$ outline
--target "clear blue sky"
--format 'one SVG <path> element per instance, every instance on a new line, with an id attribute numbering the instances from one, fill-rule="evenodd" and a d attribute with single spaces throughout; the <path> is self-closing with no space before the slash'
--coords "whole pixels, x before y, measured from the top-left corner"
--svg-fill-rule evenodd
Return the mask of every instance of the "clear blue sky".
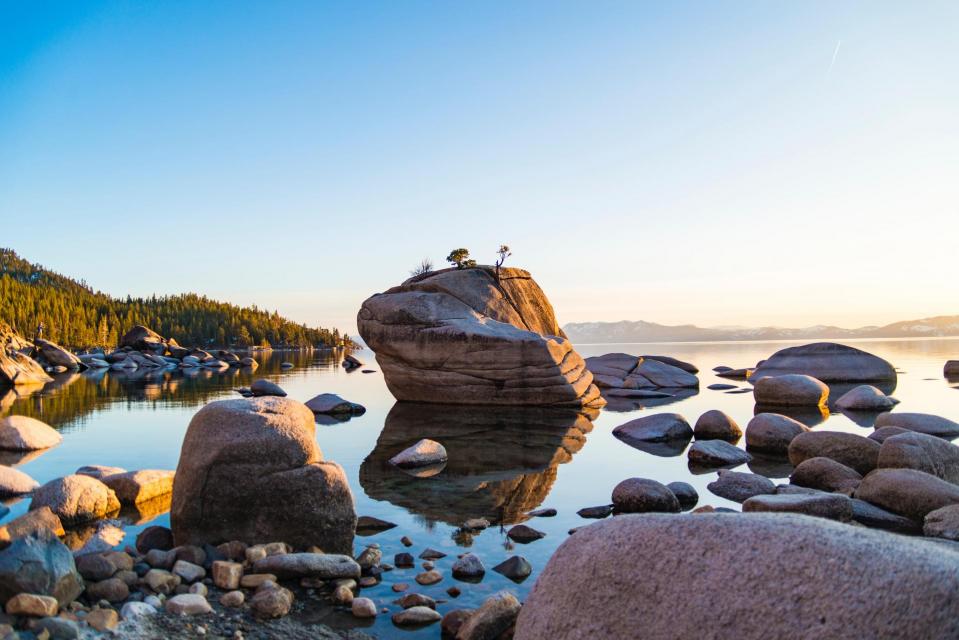
<path id="1" fill-rule="evenodd" d="M 0 2 L 0 245 L 115 295 L 197 291 L 234 302 L 276 309 L 298 320 L 354 330 L 355 311 L 366 296 L 399 282 L 424 255 L 441 264 L 450 249 L 464 245 L 485 262 L 502 241 L 514 247 L 513 263 L 531 270 L 551 297 L 562 321 L 635 319 L 703 324 L 863 324 L 959 312 L 956 256 L 959 233 L 959 2 L 544 2 L 342 2 Z"/>

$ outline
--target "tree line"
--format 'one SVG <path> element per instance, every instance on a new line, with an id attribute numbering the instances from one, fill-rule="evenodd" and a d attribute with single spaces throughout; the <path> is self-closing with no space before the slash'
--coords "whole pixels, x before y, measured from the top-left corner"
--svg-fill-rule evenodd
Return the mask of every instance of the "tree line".
<path id="1" fill-rule="evenodd" d="M 39 321 L 44 325 L 43 336 L 68 348 L 115 347 L 123 333 L 139 323 L 166 337 L 172 337 L 183 346 L 262 347 L 352 346 L 349 336 L 337 329 L 313 328 L 283 318 L 278 313 L 216 301 L 194 293 L 144 298 L 115 298 L 93 289 L 86 284 L 24 260 L 11 249 L 0 249 L 0 321 L 6 321 L 23 337 L 32 339 Z"/>

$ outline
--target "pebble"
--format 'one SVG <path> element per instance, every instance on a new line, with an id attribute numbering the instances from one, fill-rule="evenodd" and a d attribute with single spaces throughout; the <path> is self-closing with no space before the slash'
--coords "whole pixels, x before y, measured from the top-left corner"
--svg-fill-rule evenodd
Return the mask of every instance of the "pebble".
<path id="1" fill-rule="evenodd" d="M 223 594 L 220 598 L 220 604 L 226 607 L 233 608 L 240 607 L 244 604 L 245 596 L 243 592 L 238 590 L 234 590 Z"/>
<path id="2" fill-rule="evenodd" d="M 520 543 L 529 543 L 547 536 L 545 533 L 523 524 L 512 527 L 507 533 L 507 535 L 510 539 Z"/>
<path id="3" fill-rule="evenodd" d="M 478 556 L 472 553 L 466 553 L 455 562 L 452 567 L 452 574 L 454 578 L 463 579 L 474 579 L 481 578 L 485 573 L 485 568 L 482 562 Z"/>
<path id="4" fill-rule="evenodd" d="M 428 548 L 419 555 L 419 559 L 429 560 L 433 560 L 443 558 L 447 556 L 447 554 L 435 549 Z"/>
<path id="5" fill-rule="evenodd" d="M 442 574 L 435 570 L 431 570 L 417 575 L 415 579 L 418 584 L 425 585 L 431 585 L 440 582 L 442 579 Z"/>
<path id="6" fill-rule="evenodd" d="M 351 611 L 353 616 L 359 618 L 374 618 L 377 614 L 377 609 L 375 604 L 371 599 L 363 597 L 353 598 L 351 606 Z"/>
<path id="7" fill-rule="evenodd" d="M 398 626 L 410 626 L 430 624 L 441 620 L 442 616 L 433 609 L 423 606 L 415 606 L 397 613 L 392 616 L 392 622 Z"/>
<path id="8" fill-rule="evenodd" d="M 516 582 L 520 582 L 526 579 L 532 573 L 532 566 L 523 556 L 514 555 L 494 567 L 493 570 Z"/>

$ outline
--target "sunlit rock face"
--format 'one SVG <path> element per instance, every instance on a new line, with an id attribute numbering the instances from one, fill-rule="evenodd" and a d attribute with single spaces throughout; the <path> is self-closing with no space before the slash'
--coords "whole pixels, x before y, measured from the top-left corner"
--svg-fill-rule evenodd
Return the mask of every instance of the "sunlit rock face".
<path id="1" fill-rule="evenodd" d="M 551 305 L 542 290 L 524 269 L 501 269 L 499 282 L 491 268 L 481 267 L 461 270 L 448 269 L 413 278 L 365 301 L 358 315 L 359 333 L 370 348 L 374 350 L 390 391 L 398 400 L 465 404 L 520 405 L 598 407 L 604 403 L 583 360 L 559 328 Z"/>
<path id="2" fill-rule="evenodd" d="M 540 505 L 548 494 L 555 479 L 558 465 L 571 461 L 574 454 L 581 449 L 592 426 L 589 416 L 576 410 L 532 407 L 467 407 L 400 402 L 392 408 L 374 449 L 361 465 L 359 477 L 362 487 L 371 498 L 391 502 L 427 519 L 458 525 L 471 518 L 484 518 L 493 523 L 509 524 L 526 520 L 526 513 Z M 423 438 L 434 440 L 446 447 L 448 459 L 444 468 L 435 474 L 423 475 L 403 470 L 389 463 L 389 459 Z"/>

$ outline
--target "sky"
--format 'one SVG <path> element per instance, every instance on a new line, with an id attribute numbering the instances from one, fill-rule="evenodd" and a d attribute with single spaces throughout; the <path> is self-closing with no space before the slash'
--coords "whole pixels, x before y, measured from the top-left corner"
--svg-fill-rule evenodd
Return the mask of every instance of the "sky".
<path id="1" fill-rule="evenodd" d="M 199 292 L 223 300 L 275 310 L 300 322 L 355 331 L 355 315 L 365 297 L 401 282 L 424 256 L 440 266 L 451 249 L 465 246 L 483 264 L 503 242 L 514 250 L 508 264 L 529 269 L 551 299 L 561 322 L 637 320 L 704 325 L 859 326 L 959 312 L 959 279 L 955 275 L 959 236 L 959 3 L 953 2 L 314 2 L 0 2 L 0 246 L 117 296 Z"/>

